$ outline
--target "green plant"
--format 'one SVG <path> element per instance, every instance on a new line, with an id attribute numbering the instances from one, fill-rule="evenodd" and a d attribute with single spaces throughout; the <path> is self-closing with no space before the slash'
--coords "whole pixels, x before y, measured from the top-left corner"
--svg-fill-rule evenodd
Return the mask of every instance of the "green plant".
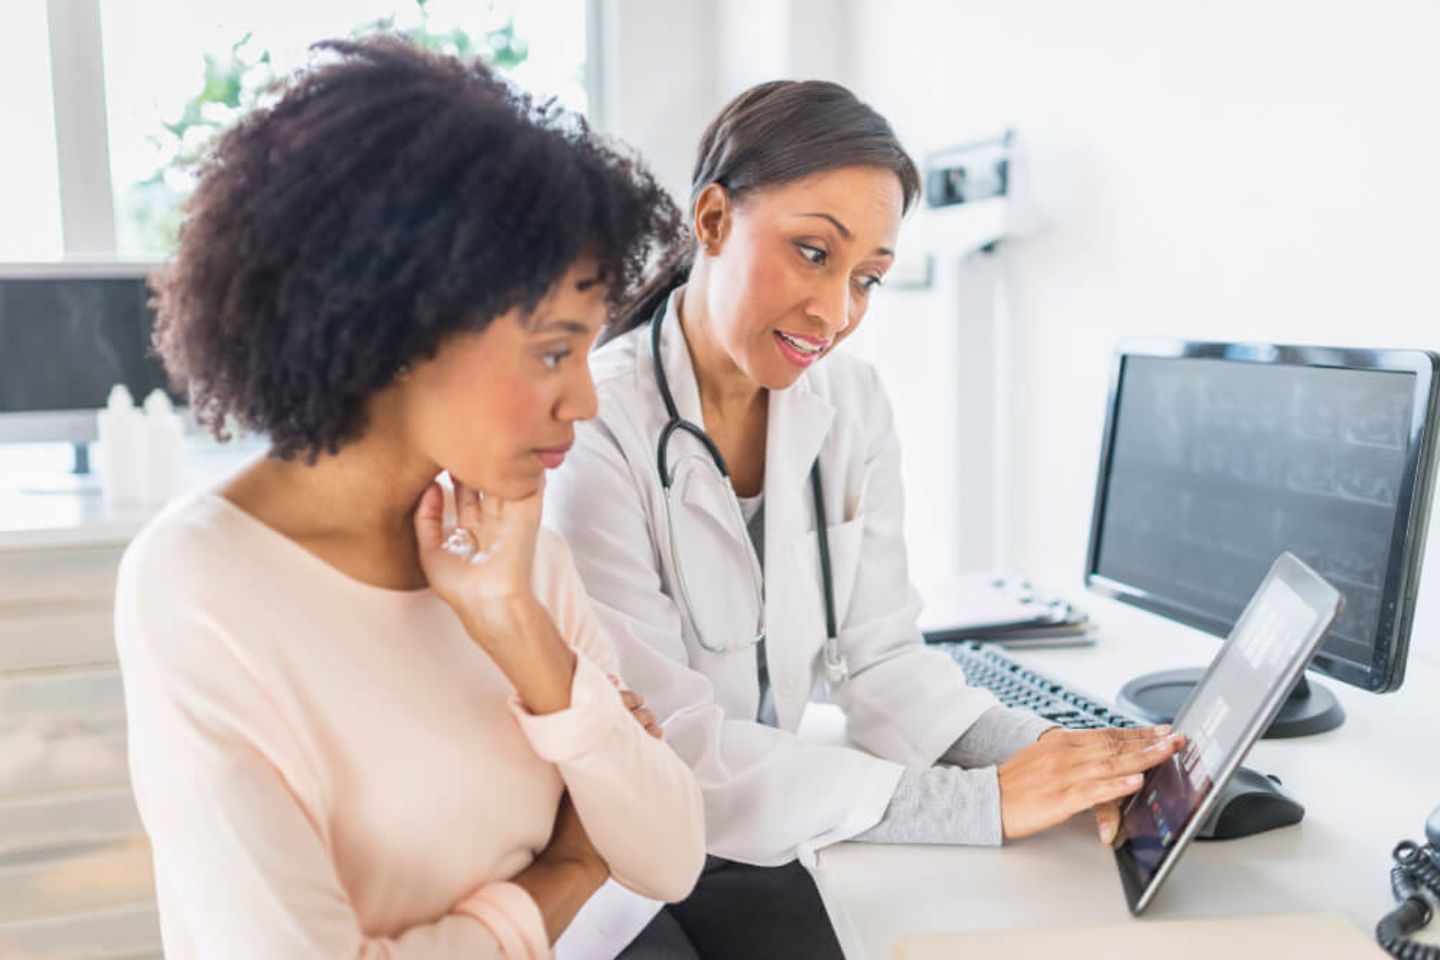
<path id="1" fill-rule="evenodd" d="M 204 53 L 201 89 L 186 101 L 175 120 L 162 123 L 162 129 L 150 138 L 160 158 L 153 174 L 129 187 L 123 199 L 125 226 L 134 233 L 123 246 L 136 247 L 148 253 L 164 254 L 174 249 L 183 212 L 183 203 L 193 186 L 195 171 L 214 137 L 240 115 L 262 102 L 278 77 L 269 49 L 256 50 L 253 35 L 249 32 L 232 45 L 224 56 Z M 482 34 L 478 41 L 463 29 L 433 30 L 428 0 L 414 0 L 414 23 L 398 27 L 398 14 L 357 25 L 350 32 L 354 38 L 381 32 L 402 34 L 429 50 L 465 57 L 480 56 L 507 72 L 527 60 L 530 45 L 515 32 L 513 18 Z"/>
<path id="2" fill-rule="evenodd" d="M 352 31 L 352 36 L 361 36 L 381 32 L 399 32 L 427 49 L 463 57 L 481 56 L 502 70 L 510 70 L 527 60 L 529 51 L 528 43 L 516 35 L 513 19 L 508 20 L 502 25 L 486 32 L 478 47 L 468 32 L 458 27 L 442 32 L 431 29 L 429 0 L 415 0 L 419 23 L 413 27 L 396 29 L 397 16 L 393 15 L 359 26 Z"/>

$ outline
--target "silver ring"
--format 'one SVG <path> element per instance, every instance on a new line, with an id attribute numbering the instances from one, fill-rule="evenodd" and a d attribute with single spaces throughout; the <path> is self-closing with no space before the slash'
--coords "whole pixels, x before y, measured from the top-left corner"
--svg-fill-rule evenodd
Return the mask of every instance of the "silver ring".
<path id="1" fill-rule="evenodd" d="M 443 549 L 459 557 L 467 558 L 475 554 L 478 549 L 478 543 L 474 534 L 466 528 L 457 527 L 442 544 Z"/>

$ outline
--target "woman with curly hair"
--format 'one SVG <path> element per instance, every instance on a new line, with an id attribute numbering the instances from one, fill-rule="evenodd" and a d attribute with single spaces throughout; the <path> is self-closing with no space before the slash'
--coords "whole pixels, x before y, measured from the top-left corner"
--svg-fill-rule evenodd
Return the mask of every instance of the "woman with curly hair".
<path id="1" fill-rule="evenodd" d="M 217 436 L 229 418 L 269 438 L 270 450 L 217 489 L 175 502 L 133 542 L 121 567 L 116 614 L 136 798 L 152 843 L 165 952 L 169 958 L 540 957 L 607 877 L 645 896 L 676 901 L 691 889 L 703 862 L 702 804 L 691 772 L 660 740 L 648 711 L 613 682 L 614 661 L 561 540 L 539 527 L 545 470 L 562 462 L 576 423 L 596 411 L 585 356 L 611 306 L 630 294 L 650 255 L 675 237 L 679 217 L 646 171 L 596 140 L 581 123 L 519 95 L 482 64 L 435 56 L 394 38 L 321 44 L 330 60 L 297 75 L 278 103 L 250 114 L 221 138 L 192 198 L 176 258 L 155 277 L 158 350 Z M 445 471 L 453 481 L 453 505 L 436 480 Z"/>

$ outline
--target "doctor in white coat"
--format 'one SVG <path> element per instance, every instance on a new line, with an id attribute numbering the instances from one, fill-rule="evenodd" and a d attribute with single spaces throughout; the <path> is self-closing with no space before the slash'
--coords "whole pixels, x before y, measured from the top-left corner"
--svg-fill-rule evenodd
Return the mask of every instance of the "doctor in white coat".
<path id="1" fill-rule="evenodd" d="M 622 677 L 647 700 L 670 745 L 695 769 L 705 798 L 709 868 L 689 901 L 665 909 L 622 956 L 839 957 L 839 949 L 805 865 L 816 848 L 845 839 L 996 844 L 1046 828 L 1095 806 L 1104 840 L 1114 834 L 1115 801 L 1137 788 L 1140 774 L 1179 746 L 1166 730 L 1069 732 L 1052 729 L 1032 714 L 1002 708 L 988 691 L 967 687 L 961 671 L 944 653 L 924 647 L 915 624 L 920 602 L 908 579 L 903 537 L 900 452 L 886 395 L 871 366 L 834 349 L 858 324 L 892 260 L 901 217 L 919 191 L 918 172 L 881 117 L 838 84 L 777 82 L 750 89 L 724 109 L 702 138 L 693 183 L 693 251 L 662 275 L 590 360 L 599 402 L 597 419 L 578 426 L 575 446 L 547 490 L 546 518 L 567 537 L 586 586 L 616 643 Z M 852 747 L 805 745 L 794 733 L 810 700 L 830 700 L 845 710 Z"/>

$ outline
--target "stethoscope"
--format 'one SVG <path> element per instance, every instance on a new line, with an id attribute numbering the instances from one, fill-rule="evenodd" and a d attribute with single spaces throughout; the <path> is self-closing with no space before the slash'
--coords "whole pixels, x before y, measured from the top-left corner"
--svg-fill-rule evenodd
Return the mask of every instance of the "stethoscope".
<path id="1" fill-rule="evenodd" d="M 689 434 L 701 443 L 725 481 L 734 514 L 743 530 L 744 522 L 737 498 L 730 483 L 728 467 L 718 447 L 700 426 L 680 416 L 661 361 L 660 339 L 667 301 L 661 300 L 650 320 L 650 343 L 654 375 L 669 418 L 657 441 L 657 467 L 664 491 L 672 553 L 675 558 L 676 580 L 683 603 L 698 641 L 704 649 L 717 653 L 733 652 L 751 647 L 763 639 L 763 574 L 751 551 L 752 580 L 762 621 L 754 636 L 729 643 L 717 643 L 706 637 L 695 620 L 676 540 L 673 501 L 673 475 L 669 469 L 667 453 L 670 441 L 677 431 Z M 823 655 L 827 679 L 832 686 L 843 684 L 849 677 L 848 661 L 840 652 L 834 606 L 832 574 L 821 476 L 817 457 L 810 470 L 810 482 L 813 495 L 826 627 Z"/>

